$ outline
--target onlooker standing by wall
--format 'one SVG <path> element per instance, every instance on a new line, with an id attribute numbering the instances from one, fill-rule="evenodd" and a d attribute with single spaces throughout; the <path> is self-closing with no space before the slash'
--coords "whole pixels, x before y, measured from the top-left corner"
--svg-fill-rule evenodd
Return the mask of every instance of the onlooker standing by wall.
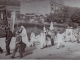
<path id="1" fill-rule="evenodd" d="M 5 28 L 6 34 L 6 41 L 5 39 L 6 47 L 6 55 L 10 55 L 10 47 L 9 47 L 12 37 L 12 32 L 11 32 L 9 27 L 7 27 Z"/>

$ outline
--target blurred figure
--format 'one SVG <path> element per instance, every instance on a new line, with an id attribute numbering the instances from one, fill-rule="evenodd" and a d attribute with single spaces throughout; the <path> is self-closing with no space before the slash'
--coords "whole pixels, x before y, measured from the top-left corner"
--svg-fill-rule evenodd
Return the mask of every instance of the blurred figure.
<path id="1" fill-rule="evenodd" d="M 64 37 L 61 31 L 59 29 L 58 31 L 56 39 L 57 37 L 57 49 L 61 47 L 62 46 Z"/>
<path id="2" fill-rule="evenodd" d="M 55 34 L 54 30 L 51 30 L 51 45 L 54 46 Z"/>
<path id="3" fill-rule="evenodd" d="M 31 46 L 35 45 L 34 44 L 35 38 L 35 33 L 32 31 L 34 30 L 32 30 L 30 38 Z"/>
<path id="4" fill-rule="evenodd" d="M 42 30 L 40 36 L 40 46 L 42 50 L 46 45 L 45 36 L 45 34 Z"/>
<path id="5" fill-rule="evenodd" d="M 12 32 L 11 32 L 9 27 L 7 27 L 5 28 L 6 34 L 6 41 L 5 39 L 6 47 L 6 55 L 10 55 L 10 45 L 9 47 L 12 37 Z"/>
<path id="6" fill-rule="evenodd" d="M 27 33 L 26 28 L 25 30 L 24 26 L 21 26 L 21 34 L 23 43 L 25 43 L 27 47 L 29 47 L 29 43 Z"/>
<path id="7" fill-rule="evenodd" d="M 14 58 L 15 55 L 18 49 L 19 49 L 20 58 L 24 57 L 23 56 L 22 47 L 22 36 L 20 35 L 21 34 L 16 32 L 16 40 L 15 44 L 16 42 L 15 47 L 13 53 L 11 57 L 12 58 Z"/>
<path id="8" fill-rule="evenodd" d="M 47 46 L 51 46 L 51 33 L 49 29 L 47 29 L 46 36 L 46 42 Z"/>

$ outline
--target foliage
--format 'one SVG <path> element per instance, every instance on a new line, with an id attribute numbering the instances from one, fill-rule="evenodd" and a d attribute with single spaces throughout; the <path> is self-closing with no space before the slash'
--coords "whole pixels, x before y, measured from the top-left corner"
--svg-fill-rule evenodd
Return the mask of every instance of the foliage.
<path id="1" fill-rule="evenodd" d="M 51 22 L 51 21 L 59 23 L 67 22 L 66 21 L 69 16 L 69 12 L 68 14 L 69 10 L 69 7 L 63 7 L 63 8 L 56 10 L 55 13 L 52 14 L 52 13 L 49 15 L 48 16 L 46 19 L 47 22 Z"/>
<path id="2" fill-rule="evenodd" d="M 79 9 L 75 10 L 75 11 L 70 18 L 72 21 L 79 24 L 80 22 L 80 9 Z"/>

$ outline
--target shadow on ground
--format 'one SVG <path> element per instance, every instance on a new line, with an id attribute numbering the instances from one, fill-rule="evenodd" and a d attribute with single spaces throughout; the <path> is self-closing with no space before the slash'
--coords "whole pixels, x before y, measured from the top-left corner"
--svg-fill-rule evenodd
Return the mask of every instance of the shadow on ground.
<path id="1" fill-rule="evenodd" d="M 27 56 L 33 54 L 33 51 L 37 49 L 36 48 L 35 46 L 31 47 L 27 47 L 25 50 L 24 56 Z"/>

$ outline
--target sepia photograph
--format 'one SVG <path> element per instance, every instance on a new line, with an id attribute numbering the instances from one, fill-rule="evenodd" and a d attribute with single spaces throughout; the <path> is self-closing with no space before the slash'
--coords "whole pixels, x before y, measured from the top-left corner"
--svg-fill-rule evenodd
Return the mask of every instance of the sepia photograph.
<path id="1" fill-rule="evenodd" d="M 67 60 L 74 59 L 80 59 L 80 26 L 80 0 L 0 0 L 0 59 L 32 59 L 32 60 L 37 59 L 69 59 Z"/>

